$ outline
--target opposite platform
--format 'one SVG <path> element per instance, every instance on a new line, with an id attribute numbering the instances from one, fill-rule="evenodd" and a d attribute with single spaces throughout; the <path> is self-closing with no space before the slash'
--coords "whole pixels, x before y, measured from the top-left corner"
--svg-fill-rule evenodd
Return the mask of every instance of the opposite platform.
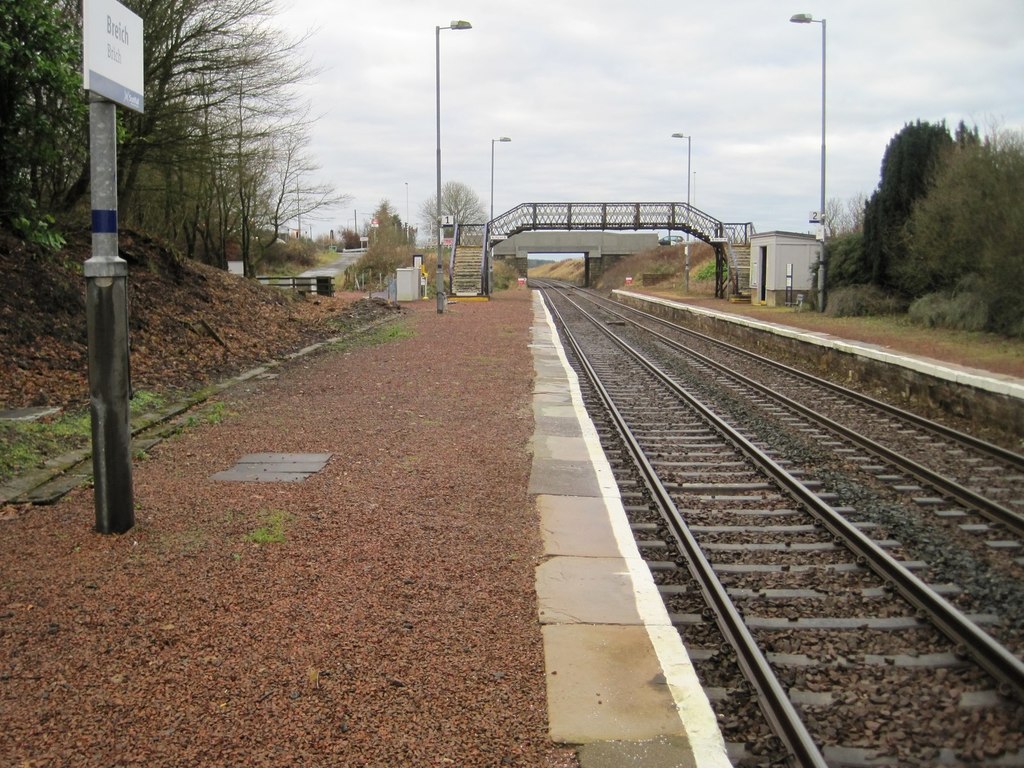
<path id="1" fill-rule="evenodd" d="M 1024 380 L 1011 376 L 941 361 L 865 342 L 846 339 L 821 332 L 807 330 L 769 321 L 753 319 L 744 315 L 711 309 L 655 296 L 617 289 L 615 295 L 713 318 L 767 333 L 834 350 L 888 365 L 897 366 L 929 376 L 935 379 L 1010 398 L 1024 403 Z"/>

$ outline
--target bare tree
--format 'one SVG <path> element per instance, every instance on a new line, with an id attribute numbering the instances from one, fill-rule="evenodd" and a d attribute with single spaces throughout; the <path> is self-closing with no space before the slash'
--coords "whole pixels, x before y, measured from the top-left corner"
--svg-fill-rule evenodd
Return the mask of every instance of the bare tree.
<path id="1" fill-rule="evenodd" d="M 273 24 L 274 0 L 139 0 L 138 9 L 147 20 L 147 107 L 145 115 L 128 118 L 129 138 L 120 154 L 127 222 L 135 213 L 140 221 L 148 211 L 163 209 L 159 219 L 170 235 L 179 235 L 188 252 L 218 266 L 226 266 L 225 252 L 238 246 L 247 274 L 252 274 L 261 249 L 273 242 L 286 221 L 346 200 L 331 185 L 315 178 L 318 166 L 303 154 L 312 122 L 308 105 L 297 102 L 295 85 L 317 74 L 300 50 L 305 38 L 289 39 Z M 161 184 L 138 183 L 159 177 Z"/>
<path id="2" fill-rule="evenodd" d="M 487 219 L 487 212 L 478 195 L 466 184 L 454 180 L 443 184 L 441 198 L 441 216 L 452 216 L 459 224 L 484 224 Z M 420 205 L 420 220 L 426 225 L 425 230 L 430 233 L 431 242 L 436 242 L 438 223 L 436 219 L 436 195 L 432 195 Z"/>
<path id="3" fill-rule="evenodd" d="M 348 195 L 337 193 L 330 184 L 316 181 L 316 174 L 320 168 L 305 151 L 309 141 L 308 133 L 304 129 L 304 125 L 299 125 L 296 130 L 283 130 L 276 134 L 268 155 L 268 204 L 261 225 L 267 239 L 259 244 L 264 247 L 275 241 L 283 228 L 288 221 L 315 218 L 323 211 L 343 205 L 352 198 Z"/>
<path id="4" fill-rule="evenodd" d="M 863 231 L 865 206 L 868 198 L 863 194 L 858 194 L 844 201 L 837 198 L 830 198 L 826 204 L 826 219 L 827 235 L 829 239 L 842 234 Z"/>

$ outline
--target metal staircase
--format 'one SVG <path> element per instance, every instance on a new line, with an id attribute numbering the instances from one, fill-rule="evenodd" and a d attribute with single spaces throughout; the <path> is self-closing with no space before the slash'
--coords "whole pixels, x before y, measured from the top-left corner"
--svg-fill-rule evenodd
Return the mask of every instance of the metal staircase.
<path id="1" fill-rule="evenodd" d="M 452 294 L 457 297 L 475 297 L 483 295 L 483 251 L 479 245 L 460 245 L 456 247 L 451 269 Z"/>
<path id="2" fill-rule="evenodd" d="M 726 248 L 729 264 L 729 280 L 731 288 L 729 299 L 735 303 L 747 303 L 751 301 L 750 280 L 750 259 L 751 247 L 749 241 L 744 243 L 726 242 Z"/>

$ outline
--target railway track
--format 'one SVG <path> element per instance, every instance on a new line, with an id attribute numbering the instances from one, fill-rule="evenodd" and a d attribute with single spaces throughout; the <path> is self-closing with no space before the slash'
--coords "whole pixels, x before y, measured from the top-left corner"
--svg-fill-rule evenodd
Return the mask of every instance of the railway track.
<path id="1" fill-rule="evenodd" d="M 1024 459 L 813 380 L 608 302 L 590 292 L 547 284 L 541 287 L 580 375 L 585 398 L 614 469 L 635 536 L 715 708 L 735 765 L 866 766 L 889 765 L 1024 765 L 1024 588 L 1019 507 L 1024 496 Z"/>

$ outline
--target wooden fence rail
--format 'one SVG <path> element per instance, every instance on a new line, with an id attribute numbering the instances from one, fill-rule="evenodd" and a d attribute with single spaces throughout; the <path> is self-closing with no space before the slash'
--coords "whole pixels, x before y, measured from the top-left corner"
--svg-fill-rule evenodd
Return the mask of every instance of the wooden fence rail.
<path id="1" fill-rule="evenodd" d="M 257 276 L 257 280 L 262 284 L 274 287 L 293 290 L 300 294 L 315 294 L 325 296 L 334 296 L 334 278 L 330 276 Z"/>

